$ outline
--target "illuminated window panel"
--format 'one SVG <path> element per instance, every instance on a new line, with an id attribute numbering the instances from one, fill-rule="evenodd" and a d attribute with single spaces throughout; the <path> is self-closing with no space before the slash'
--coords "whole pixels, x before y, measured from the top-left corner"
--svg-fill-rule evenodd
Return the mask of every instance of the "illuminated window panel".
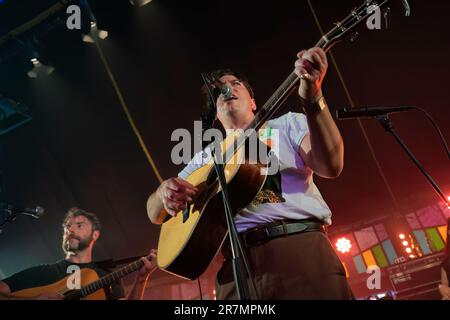
<path id="1" fill-rule="evenodd" d="M 447 226 L 445 225 L 443 226 L 438 227 L 438 230 L 444 241 L 444 242 L 447 241 Z"/>
<path id="2" fill-rule="evenodd" d="M 414 212 L 409 214 L 405 215 L 408 225 L 409 223 L 410 228 L 414 230 L 415 229 L 420 229 L 421 227 L 421 226 Z"/>
<path id="3" fill-rule="evenodd" d="M 376 235 L 373 227 L 368 227 L 354 232 L 356 238 L 360 249 L 362 251 L 367 250 L 367 249 L 372 247 L 378 243 L 378 239 Z"/>
<path id="4" fill-rule="evenodd" d="M 378 245 L 373 248 L 372 249 L 373 255 L 374 255 L 377 262 L 377 265 L 382 268 L 385 267 L 387 267 L 389 264 L 384 253 L 382 248 L 381 245 Z"/>
<path id="5" fill-rule="evenodd" d="M 383 224 L 378 224 L 376 225 L 375 226 L 375 230 L 377 235 L 379 239 L 379 241 L 383 241 L 387 239 L 388 239 L 388 234 Z"/>
<path id="6" fill-rule="evenodd" d="M 450 218 L 450 210 L 447 205 L 447 204 L 443 203 L 445 202 L 440 202 L 438 205 L 441 211 L 444 215 L 446 218 Z"/>
<path id="7" fill-rule="evenodd" d="M 366 250 L 368 251 L 364 251 L 362 254 L 365 262 L 368 267 L 373 265 L 377 265 L 376 261 L 373 255 L 371 250 Z"/>
<path id="8" fill-rule="evenodd" d="M 382 244 L 384 251 L 386 254 L 390 264 L 395 264 L 395 260 L 397 259 L 397 255 L 391 241 L 389 240 L 385 240 L 387 241 L 382 242 Z"/>
<path id="9" fill-rule="evenodd" d="M 419 244 L 423 254 L 426 255 L 431 254 L 432 252 L 429 247 L 427 239 L 425 234 L 423 230 L 415 230 L 417 231 L 413 231 L 413 233 L 416 239 Z"/>
<path id="10" fill-rule="evenodd" d="M 433 246 L 434 246 L 434 251 L 439 251 L 445 248 L 445 245 L 436 228 L 430 228 L 425 230 L 428 237 L 431 241 Z"/>
<path id="11" fill-rule="evenodd" d="M 432 227 L 446 224 L 446 222 L 439 209 L 437 206 L 430 206 L 421 209 L 416 212 L 417 215 L 423 227 Z"/>
<path id="12" fill-rule="evenodd" d="M 366 266 L 363 259 L 361 255 L 356 255 L 358 256 L 353 257 L 353 260 L 357 270 L 358 274 L 366 273 Z"/>

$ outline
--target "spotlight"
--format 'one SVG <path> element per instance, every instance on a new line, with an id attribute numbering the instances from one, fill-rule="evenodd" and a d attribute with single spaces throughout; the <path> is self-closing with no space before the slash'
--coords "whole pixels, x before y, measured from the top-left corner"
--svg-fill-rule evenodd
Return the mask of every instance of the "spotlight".
<path id="1" fill-rule="evenodd" d="M 412 249 L 408 247 L 405 249 L 406 252 L 410 254 L 412 251 Z"/>
<path id="2" fill-rule="evenodd" d="M 340 238 L 337 240 L 335 245 L 338 251 L 342 253 L 346 253 L 350 252 L 352 245 L 349 239 L 348 239 L 344 237 L 342 238 Z"/>
<path id="3" fill-rule="evenodd" d="M 33 68 L 29 71 L 27 73 L 28 77 L 33 79 L 50 75 L 54 70 L 55 69 L 53 66 L 49 66 L 42 64 L 40 60 L 36 57 L 33 58 L 29 60 L 33 63 Z"/>
<path id="4" fill-rule="evenodd" d="M 407 246 L 409 245 L 408 241 L 404 240 L 402 243 L 402 245 L 406 247 Z"/>
<path id="5" fill-rule="evenodd" d="M 101 39 L 103 40 L 107 38 L 108 34 L 108 32 L 107 31 L 98 29 L 97 24 L 95 21 L 91 21 L 90 26 L 90 30 L 89 34 L 83 34 L 82 37 L 82 41 L 88 43 L 94 43 L 95 41 L 95 39 Z"/>
<path id="6" fill-rule="evenodd" d="M 130 3 L 135 6 L 137 7 L 141 7 L 153 1 L 151 0 L 130 0 Z"/>
<path id="7" fill-rule="evenodd" d="M 81 0 L 80 2 L 82 9 L 82 15 L 87 18 L 82 20 L 82 41 L 88 43 L 94 43 L 98 39 L 104 40 L 108 37 L 108 32 L 104 30 L 99 29 L 97 25 L 97 21 L 95 16 L 87 0 Z"/>
<path id="8" fill-rule="evenodd" d="M 402 240 L 406 239 L 405 238 L 405 236 L 402 232 L 400 235 L 399 233 L 399 238 Z"/>

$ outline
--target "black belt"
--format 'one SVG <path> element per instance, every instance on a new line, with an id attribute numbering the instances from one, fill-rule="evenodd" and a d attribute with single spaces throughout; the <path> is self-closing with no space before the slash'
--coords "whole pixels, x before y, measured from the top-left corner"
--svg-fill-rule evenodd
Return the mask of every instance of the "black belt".
<path id="1" fill-rule="evenodd" d="M 242 238 L 244 245 L 248 247 L 263 243 L 274 238 L 285 236 L 296 233 L 316 231 L 326 233 L 326 227 L 323 222 L 317 219 L 306 219 L 304 220 L 282 220 L 271 223 L 246 230 L 240 234 Z"/>

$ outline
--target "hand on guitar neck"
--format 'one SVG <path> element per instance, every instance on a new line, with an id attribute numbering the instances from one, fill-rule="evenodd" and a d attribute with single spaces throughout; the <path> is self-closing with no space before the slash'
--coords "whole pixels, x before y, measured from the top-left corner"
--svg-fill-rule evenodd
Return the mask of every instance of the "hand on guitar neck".
<path id="1" fill-rule="evenodd" d="M 157 268 L 156 260 L 157 250 L 155 249 L 151 249 L 150 254 L 147 256 L 140 259 L 144 262 L 144 266 L 139 270 L 138 275 L 138 280 L 146 280 L 150 274 L 154 272 Z"/>
<path id="2" fill-rule="evenodd" d="M 318 101 L 322 95 L 321 85 L 326 73 L 328 65 L 325 53 L 321 48 L 315 47 L 307 50 L 303 50 L 298 53 L 294 71 L 301 80 L 298 92 L 300 97 L 309 102 L 313 103 Z"/>

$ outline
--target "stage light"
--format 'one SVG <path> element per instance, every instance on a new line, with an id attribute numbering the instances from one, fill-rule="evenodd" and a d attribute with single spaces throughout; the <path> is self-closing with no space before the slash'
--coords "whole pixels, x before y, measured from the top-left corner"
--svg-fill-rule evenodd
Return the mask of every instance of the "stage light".
<path id="1" fill-rule="evenodd" d="M 137 7 L 141 7 L 153 1 L 151 0 L 130 0 L 130 3 L 135 6 Z"/>
<path id="2" fill-rule="evenodd" d="M 80 0 L 82 11 L 83 16 L 88 17 L 81 23 L 83 24 L 82 29 L 82 41 L 88 43 L 94 43 L 98 39 L 105 40 L 108 36 L 108 32 L 104 30 L 99 29 L 98 27 L 96 18 L 87 0 Z"/>
<path id="3" fill-rule="evenodd" d="M 346 253 L 350 252 L 352 245 L 349 239 L 348 239 L 344 237 L 342 238 L 340 238 L 337 240 L 335 245 L 337 250 L 342 253 Z"/>
<path id="4" fill-rule="evenodd" d="M 33 65 L 33 68 L 29 71 L 27 73 L 28 77 L 31 78 L 36 78 L 50 75 L 53 72 L 55 68 L 53 66 L 49 66 L 42 64 L 40 60 L 36 57 L 30 59 Z"/>
<path id="5" fill-rule="evenodd" d="M 407 246 L 409 245 L 408 241 L 404 240 L 402 243 L 402 245 L 406 247 Z"/>
<path id="6" fill-rule="evenodd" d="M 410 256 L 409 254 L 409 258 L 413 259 L 414 257 L 415 259 L 415 255 L 411 254 Z"/>
<path id="7" fill-rule="evenodd" d="M 400 235 L 399 233 L 399 238 L 402 240 L 406 239 L 405 238 L 405 236 L 402 232 Z"/>
<path id="8" fill-rule="evenodd" d="M 83 34 L 82 37 L 82 41 L 88 43 L 94 43 L 95 41 L 95 39 L 99 39 L 103 40 L 107 38 L 108 34 L 108 32 L 107 31 L 98 29 L 97 24 L 95 21 L 91 21 L 90 26 L 90 30 L 89 34 Z"/>
<path id="9" fill-rule="evenodd" d="M 412 251 L 412 249 L 408 247 L 404 250 L 408 253 L 411 253 Z"/>

